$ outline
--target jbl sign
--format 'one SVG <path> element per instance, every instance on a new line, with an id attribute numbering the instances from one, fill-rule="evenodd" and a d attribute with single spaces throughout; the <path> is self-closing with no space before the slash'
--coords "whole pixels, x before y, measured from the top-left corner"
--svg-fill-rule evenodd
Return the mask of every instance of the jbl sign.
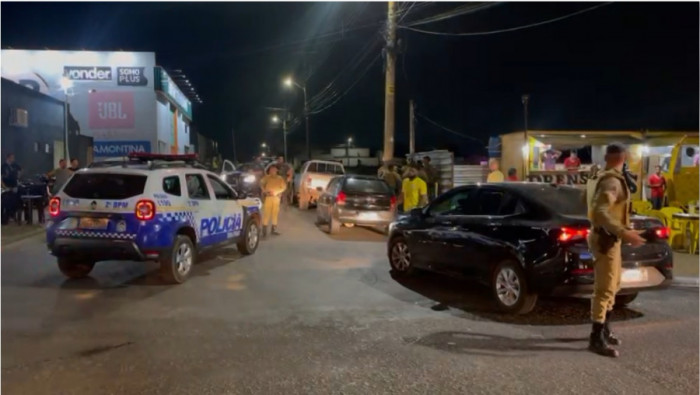
<path id="1" fill-rule="evenodd" d="M 98 91 L 90 94 L 90 109 L 89 126 L 93 129 L 126 129 L 134 127 L 134 100 L 132 92 L 102 92 Z"/>

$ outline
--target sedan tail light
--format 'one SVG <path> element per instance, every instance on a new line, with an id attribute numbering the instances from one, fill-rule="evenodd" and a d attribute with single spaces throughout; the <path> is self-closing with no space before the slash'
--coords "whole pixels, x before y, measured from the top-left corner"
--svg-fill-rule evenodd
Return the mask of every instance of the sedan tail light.
<path id="1" fill-rule="evenodd" d="M 585 239 L 587 238 L 590 231 L 590 228 L 582 228 L 562 227 L 561 232 L 558 238 L 560 242 L 569 242 L 569 241 Z"/>
<path id="2" fill-rule="evenodd" d="M 397 201 L 397 200 L 396 196 L 391 196 L 390 200 L 390 204 L 392 209 L 396 207 Z"/>
<path id="3" fill-rule="evenodd" d="M 655 236 L 660 239 L 668 239 L 670 234 L 669 228 L 667 227 L 662 227 L 655 229 Z"/>
<path id="4" fill-rule="evenodd" d="M 52 216 L 58 216 L 60 212 L 60 198 L 58 197 L 54 197 L 50 199 L 49 206 L 49 214 Z"/>
<path id="5" fill-rule="evenodd" d="M 336 203 L 339 205 L 345 205 L 346 203 L 347 196 L 346 195 L 343 191 L 341 191 L 337 194 L 336 199 Z"/>
<path id="6" fill-rule="evenodd" d="M 156 212 L 155 203 L 150 200 L 141 200 L 136 203 L 135 212 L 137 219 L 142 220 L 150 220 L 154 218 Z"/>

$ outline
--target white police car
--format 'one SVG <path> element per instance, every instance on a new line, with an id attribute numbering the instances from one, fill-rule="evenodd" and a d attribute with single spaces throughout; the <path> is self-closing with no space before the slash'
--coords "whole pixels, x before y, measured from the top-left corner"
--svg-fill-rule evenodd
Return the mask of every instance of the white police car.
<path id="1" fill-rule="evenodd" d="M 241 198 L 215 174 L 196 164 L 196 155 L 131 154 L 127 160 L 76 172 L 49 204 L 50 221 L 47 225 L 47 245 L 52 254 L 58 258 L 58 266 L 62 273 L 71 278 L 87 277 L 97 261 L 114 260 L 159 261 L 164 281 L 172 283 L 183 283 L 189 275 L 200 250 L 235 242 L 241 254 L 253 254 L 258 247 L 259 239 L 261 202 L 257 199 Z"/>

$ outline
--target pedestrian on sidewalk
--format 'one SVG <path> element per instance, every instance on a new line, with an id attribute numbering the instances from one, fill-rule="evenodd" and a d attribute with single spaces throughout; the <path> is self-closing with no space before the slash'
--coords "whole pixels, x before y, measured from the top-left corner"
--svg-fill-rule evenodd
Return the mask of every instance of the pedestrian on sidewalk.
<path id="1" fill-rule="evenodd" d="M 1 165 L 2 181 L 2 187 L 7 190 L 2 197 L 1 218 L 0 222 L 3 224 L 7 224 L 10 218 L 15 218 L 16 213 L 22 204 L 18 192 L 18 184 L 22 169 L 15 161 L 15 157 L 14 153 L 11 153 L 6 156 L 6 161 Z"/>
<path id="2" fill-rule="evenodd" d="M 263 195 L 263 223 L 262 236 L 267 237 L 267 229 L 270 224 L 272 225 L 271 235 L 280 235 L 277 228 L 280 205 L 280 199 L 286 188 L 286 183 L 285 179 L 278 175 L 278 168 L 275 163 L 268 168 L 268 174 L 262 178 L 260 183 Z"/>
<path id="3" fill-rule="evenodd" d="M 609 323 L 614 305 L 616 295 L 620 288 L 622 266 L 621 247 L 622 242 L 629 243 L 634 247 L 646 243 L 639 233 L 629 228 L 629 215 L 630 191 L 622 171 L 626 156 L 626 147 L 618 142 L 607 146 L 605 158 L 606 164 L 605 170 L 599 173 L 592 205 L 588 210 L 592 227 L 588 239 L 589 250 L 594 254 L 594 292 L 591 305 L 592 330 L 589 341 L 589 350 L 603 356 L 618 357 L 620 352 L 610 346 L 622 344 L 620 340 L 613 334 Z"/>

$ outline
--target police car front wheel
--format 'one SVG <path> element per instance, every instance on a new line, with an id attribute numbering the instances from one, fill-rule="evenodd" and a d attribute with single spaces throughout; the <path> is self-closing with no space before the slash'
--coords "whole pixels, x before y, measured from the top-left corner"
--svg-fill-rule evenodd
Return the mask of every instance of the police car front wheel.
<path id="1" fill-rule="evenodd" d="M 243 233 L 242 239 L 238 242 L 237 246 L 240 252 L 245 255 L 249 255 L 253 254 L 256 250 L 258 246 L 259 242 L 260 230 L 257 221 L 252 217 L 248 222 Z"/>
<path id="2" fill-rule="evenodd" d="M 70 258 L 58 258 L 58 264 L 59 270 L 67 277 L 74 279 L 84 278 L 87 277 L 94 267 L 95 263 L 90 261 L 72 259 Z"/>
<path id="3" fill-rule="evenodd" d="M 170 252 L 162 255 L 160 260 L 161 270 L 161 274 L 165 282 L 177 284 L 182 283 L 189 277 L 195 261 L 196 253 L 192 242 L 190 238 L 183 235 L 178 235 Z"/>

